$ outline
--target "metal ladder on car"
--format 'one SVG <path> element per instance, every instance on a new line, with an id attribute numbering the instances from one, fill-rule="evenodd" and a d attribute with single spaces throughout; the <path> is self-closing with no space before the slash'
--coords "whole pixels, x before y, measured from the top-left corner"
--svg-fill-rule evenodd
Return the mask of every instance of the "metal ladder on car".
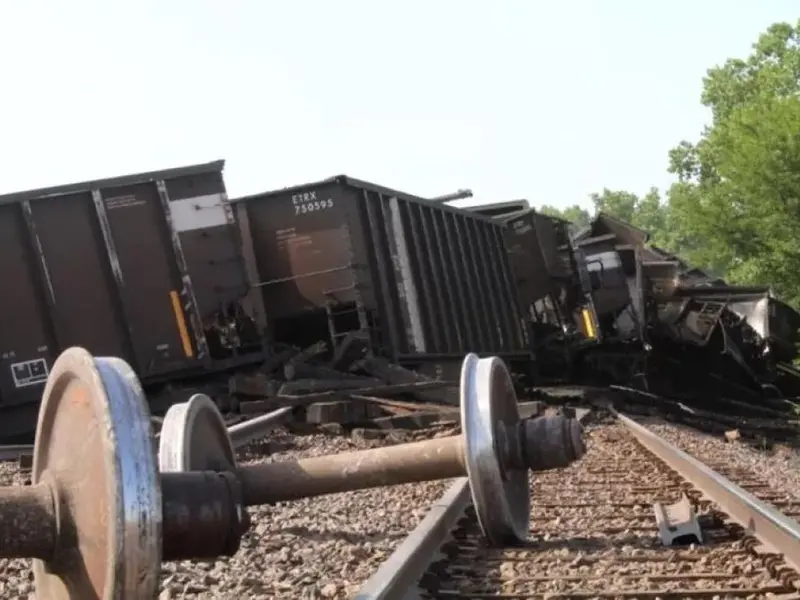
<path id="1" fill-rule="evenodd" d="M 334 348 L 338 345 L 339 341 L 347 335 L 352 332 L 362 331 L 368 334 L 370 329 L 367 317 L 366 311 L 360 299 L 355 300 L 354 305 L 349 305 L 342 309 L 339 304 L 334 298 L 335 294 L 352 290 L 356 288 L 356 284 L 346 287 L 333 290 L 326 290 L 323 293 L 326 298 L 325 308 L 330 338 Z M 338 325 L 345 319 L 351 323 L 357 322 L 359 326 L 340 329 Z M 346 319 L 348 315 L 357 314 L 357 321 L 350 319 Z"/>

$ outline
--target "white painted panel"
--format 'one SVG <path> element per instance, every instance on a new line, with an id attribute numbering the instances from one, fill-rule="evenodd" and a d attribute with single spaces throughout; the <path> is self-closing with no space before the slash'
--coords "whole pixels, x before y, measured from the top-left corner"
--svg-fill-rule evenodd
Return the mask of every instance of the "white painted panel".
<path id="1" fill-rule="evenodd" d="M 225 208 L 225 196 L 221 194 L 212 194 L 174 201 L 169 203 L 173 226 L 177 233 L 220 226 L 228 224 Z"/>

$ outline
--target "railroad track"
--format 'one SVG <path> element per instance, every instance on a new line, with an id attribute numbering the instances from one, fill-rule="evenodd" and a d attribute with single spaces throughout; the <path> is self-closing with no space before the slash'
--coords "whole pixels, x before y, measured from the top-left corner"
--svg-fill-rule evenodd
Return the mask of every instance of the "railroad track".
<path id="1" fill-rule="evenodd" d="M 292 411 L 291 406 L 260 415 L 256 415 L 246 420 L 228 426 L 228 433 L 235 448 L 243 447 L 261 438 L 272 429 L 290 418 Z M 28 458 L 32 457 L 34 450 L 34 446 L 29 444 L 15 444 L 11 445 L 0 445 L 0 462 L 15 461 L 27 462 Z M 160 430 L 154 434 L 154 442 L 160 439 Z M 160 429 L 160 423 L 154 421 L 154 428 Z"/>
<path id="2" fill-rule="evenodd" d="M 536 389 L 537 396 L 543 397 L 548 404 L 591 407 L 611 405 L 627 415 L 650 417 L 656 415 L 673 424 L 681 424 L 706 433 L 721 435 L 728 431 L 736 430 L 742 441 L 758 449 L 764 450 L 774 445 L 800 447 L 800 422 L 788 411 L 780 412 L 774 409 L 720 398 L 711 399 L 691 398 L 676 399 L 626 386 L 612 385 L 606 387 L 584 386 L 562 386 Z"/>
<path id="3" fill-rule="evenodd" d="M 444 480 L 377 488 L 315 497 L 256 507 L 249 509 L 252 525 L 241 541 L 241 546 L 236 555 L 209 562 L 185 561 L 164 563 L 162 568 L 160 599 L 181 598 L 204 600 L 210 598 L 277 599 L 324 598 L 349 599 L 422 519 L 428 506 L 443 493 L 450 480 Z M 356 429 L 348 435 L 332 435 L 319 432 L 300 434 L 278 428 L 261 437 L 256 444 L 236 447 L 239 465 L 292 460 L 384 446 L 452 433 L 447 429 L 435 427 L 425 430 L 389 432 L 381 435 Z"/>
<path id="4" fill-rule="evenodd" d="M 779 510 L 786 516 L 800 521 L 800 456 L 797 451 L 786 447 L 779 448 L 770 453 L 760 452 L 737 441 L 728 442 L 722 438 L 700 435 L 691 428 L 666 422 L 657 418 L 647 418 L 637 417 L 636 421 L 644 425 L 667 441 L 702 461 L 709 467 L 730 480 L 767 504 Z"/>
<path id="5" fill-rule="evenodd" d="M 24 444 L 16 444 L 12 445 L 4 445 L 0 446 L 0 462 L 17 460 L 24 456 L 29 456 L 33 454 L 33 446 Z"/>
<path id="6" fill-rule="evenodd" d="M 800 555 L 800 524 L 670 445 L 645 428 L 622 416 L 609 415 L 607 422 L 587 426 L 588 452 L 581 461 L 563 470 L 540 473 L 531 478 L 532 507 L 531 538 L 527 544 L 515 548 L 490 549 L 481 540 L 479 525 L 470 506 L 468 485 L 459 478 L 415 530 L 362 588 L 357 599 L 422 598 L 696 598 L 764 597 L 768 594 L 798 598 Z M 686 546 L 664 546 L 659 538 L 653 503 L 677 503 L 684 495 L 699 513 L 703 541 Z M 791 507 L 782 495 L 772 493 L 763 481 L 753 481 L 751 474 L 735 473 L 746 487 L 783 508 Z M 757 538 L 745 531 L 754 526 Z"/>
<path id="7" fill-rule="evenodd" d="M 238 598 L 247 599 L 350 598 L 423 518 L 427 507 L 444 492 L 451 480 L 446 480 L 371 489 L 317 497 L 250 509 L 252 526 L 241 542 L 241 549 L 235 556 L 209 561 L 171 561 L 162 565 L 159 600 L 180 599 Z M 282 461 L 382 446 L 451 434 L 451 424 L 421 430 L 376 432 L 357 429 L 345 435 L 332 435 L 322 432 L 294 433 L 280 425 L 280 412 L 275 412 L 228 427 L 240 465 Z M 0 596 L 5 600 L 29 600 L 33 585 L 30 578 L 30 561 L 0 559 Z M 0 466 L 0 485 L 26 485 L 30 480 L 14 462 L 2 462 Z"/>

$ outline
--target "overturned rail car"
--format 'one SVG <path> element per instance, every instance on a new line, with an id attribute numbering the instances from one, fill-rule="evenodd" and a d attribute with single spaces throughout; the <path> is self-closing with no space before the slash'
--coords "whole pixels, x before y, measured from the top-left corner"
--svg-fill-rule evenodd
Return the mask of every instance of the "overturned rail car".
<path id="1" fill-rule="evenodd" d="M 249 289 L 236 226 L 227 198 L 222 173 L 224 161 L 17 193 L 0 196 L 0 276 L 6 283 L 0 302 L 5 317 L 0 332 L 0 405 L 5 436 L 29 433 L 34 427 L 38 402 L 52 363 L 62 350 L 75 344 L 85 347 L 95 355 L 118 356 L 131 363 L 145 384 L 206 369 L 219 362 L 242 360 L 261 347 L 253 325 L 238 304 Z"/>
<path id="2" fill-rule="evenodd" d="M 505 239 L 519 303 L 526 315 L 531 347 L 536 357 L 534 372 L 540 381 L 551 378 L 571 379 L 572 349 L 599 341 L 599 334 L 593 296 L 592 282 L 584 254 L 573 246 L 570 235 L 570 223 L 562 219 L 540 213 L 531 208 L 495 217 L 500 222 L 505 224 Z"/>
<path id="3" fill-rule="evenodd" d="M 503 239 L 503 227 L 485 217 L 342 175 L 322 181 L 234 200 L 250 271 L 260 296 L 254 303 L 268 307 L 269 329 L 276 342 L 329 339 L 336 342 L 355 330 L 368 337 L 372 350 L 397 362 L 426 370 L 460 361 L 467 352 L 499 354 L 509 360 L 528 361 L 529 353 Z"/>
<path id="4" fill-rule="evenodd" d="M 579 270 L 570 242 L 568 222 L 541 214 L 532 209 L 528 209 L 505 216 L 502 220 L 506 225 L 505 232 L 506 243 L 515 280 L 515 286 L 521 306 L 532 311 L 534 319 L 547 317 L 548 308 L 552 303 L 548 297 L 552 297 L 554 301 L 572 305 L 577 304 L 577 297 L 566 302 L 565 297 L 571 295 L 579 284 Z"/>
<path id="5" fill-rule="evenodd" d="M 722 280 L 686 264 L 679 258 L 647 244 L 647 233 L 608 215 L 600 214 L 586 230 L 576 237 L 574 243 L 586 256 L 587 267 L 595 278 L 592 293 L 604 347 L 587 356 L 595 362 L 617 363 L 616 372 L 621 374 L 620 363 L 640 364 L 644 348 L 648 347 L 645 371 L 650 379 L 653 374 L 676 389 L 712 378 L 717 384 L 755 398 L 770 395 L 793 395 L 797 388 L 786 381 L 793 379 L 784 364 L 795 358 L 799 341 L 800 314 L 770 295 L 769 287 L 729 286 Z M 615 355 L 607 350 L 614 345 L 626 344 L 631 352 Z M 667 375 L 679 372 L 681 377 Z"/>

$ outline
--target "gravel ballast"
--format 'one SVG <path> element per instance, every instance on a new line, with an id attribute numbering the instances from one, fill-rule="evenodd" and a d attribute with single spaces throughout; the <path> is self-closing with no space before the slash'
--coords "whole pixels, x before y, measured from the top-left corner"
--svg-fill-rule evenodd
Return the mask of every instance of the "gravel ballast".
<path id="1" fill-rule="evenodd" d="M 449 481 L 438 481 L 351 492 L 250 509 L 252 525 L 236 556 L 207 563 L 185 561 L 163 565 L 161 598 L 350 598 L 424 516 L 432 503 L 444 493 Z M 326 435 L 298 436 L 275 430 L 265 442 L 239 453 L 240 463 L 269 462 L 358 450 L 407 441 L 427 436 L 422 431 L 414 436 L 398 432 L 382 439 L 364 439 L 357 430 L 353 435 L 337 437 Z"/>
<path id="2" fill-rule="evenodd" d="M 710 466 L 721 471 L 720 465 L 724 465 L 724 470 L 735 472 L 740 476 L 724 474 L 735 481 L 744 473 L 768 483 L 771 490 L 782 493 L 791 498 L 800 499 L 800 456 L 797 451 L 785 446 L 776 446 L 769 450 L 760 450 L 736 441 L 728 442 L 724 438 L 704 433 L 686 426 L 669 423 L 657 418 L 637 418 L 638 421 L 669 442 Z"/>
<path id="3" fill-rule="evenodd" d="M 705 513 L 702 543 L 665 547 L 659 538 L 652 504 L 657 501 L 668 505 L 678 500 L 689 487 L 675 472 L 645 450 L 620 423 L 586 427 L 587 455 L 567 468 L 531 474 L 532 507 L 530 540 L 519 548 L 486 548 L 474 519 L 463 519 L 453 535 L 453 540 L 443 551 L 445 557 L 431 565 L 423 582 L 423 598 L 441 598 L 461 593 L 462 597 L 485 598 L 504 594 L 508 597 L 623 597 L 762 597 L 766 594 L 791 592 L 784 581 L 778 581 L 763 561 L 747 549 L 735 529 L 730 528 L 720 513 Z"/>
<path id="4" fill-rule="evenodd" d="M 33 587 L 33 576 L 30 566 L 30 560 L 18 560 L 0 559 L 0 598 L 12 600 L 35 599 Z M 0 486 L 20 486 L 25 484 L 25 478 L 16 462 L 0 462 Z"/>
<path id="5" fill-rule="evenodd" d="M 451 480 L 443 480 L 344 493 L 249 509 L 252 524 L 235 556 L 208 562 L 179 561 L 162 563 L 160 600 L 183 598 L 208 599 L 350 598 L 424 516 L 432 503 L 444 493 Z M 365 449 L 453 433 L 448 430 L 411 432 L 396 431 L 375 440 L 357 430 L 351 435 L 295 435 L 282 429 L 271 432 L 263 441 L 239 451 L 240 464 L 278 461 Z M 7 600 L 35 599 L 29 560 L 0 560 L 0 598 Z M 0 463 L 0 485 L 24 485 L 16 463 Z"/>

